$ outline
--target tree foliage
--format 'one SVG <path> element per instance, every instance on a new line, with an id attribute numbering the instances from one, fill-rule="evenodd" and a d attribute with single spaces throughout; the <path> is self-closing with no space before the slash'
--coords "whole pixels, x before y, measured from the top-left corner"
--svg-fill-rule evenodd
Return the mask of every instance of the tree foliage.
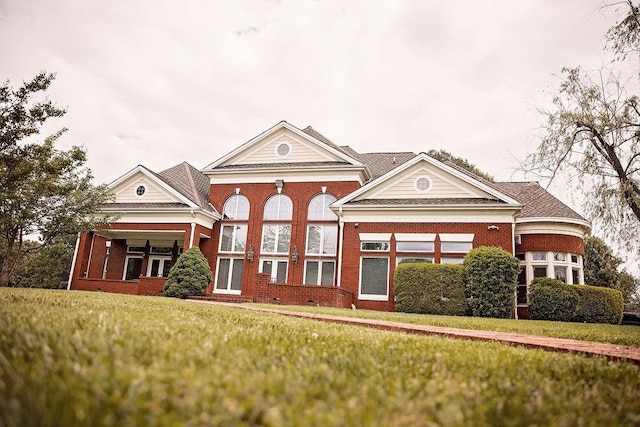
<path id="1" fill-rule="evenodd" d="M 484 179 L 490 182 L 494 182 L 494 178 L 490 175 L 482 171 L 474 164 L 470 162 L 466 159 L 456 156 L 451 153 L 444 150 L 436 150 L 432 149 L 427 152 L 429 156 L 434 158 L 442 162 L 450 162 L 466 170 L 471 173 Z"/>
<path id="2" fill-rule="evenodd" d="M 584 206 L 586 214 L 599 225 L 608 237 L 631 248 L 640 249 L 636 236 L 640 231 L 640 103 L 636 92 L 638 84 L 638 73 L 625 77 L 625 67 L 617 69 L 602 69 L 595 71 L 585 71 L 580 68 L 563 68 L 561 76 L 561 83 L 551 102 L 550 107 L 540 109 L 547 122 L 543 125 L 543 138 L 536 151 L 527 157 L 525 169 L 549 180 L 562 179 L 584 194 Z M 638 7 L 628 0 L 626 16 L 607 33 L 611 48 L 618 56 L 637 47 L 640 28 L 638 24 Z"/>
<path id="3" fill-rule="evenodd" d="M 23 255 L 41 250 L 55 243 L 58 237 L 92 229 L 108 222 L 110 218 L 96 214 L 102 204 L 109 200 L 105 186 L 95 186 L 91 184 L 92 175 L 84 165 L 86 161 L 85 149 L 75 146 L 67 151 L 56 149 L 55 142 L 66 130 L 64 128 L 40 142 L 31 142 L 47 119 L 61 117 L 65 114 L 65 110 L 56 106 L 48 99 L 38 100 L 49 87 L 56 75 L 43 72 L 14 90 L 8 80 L 0 87 L 0 242 L 0 259 L 1 263 L 0 286 L 6 285 Z M 36 248 L 25 248 L 25 236 L 38 234 L 41 244 Z"/>
<path id="4" fill-rule="evenodd" d="M 212 279 L 212 274 L 211 269 L 206 259 L 198 247 L 192 247 L 181 255 L 178 259 L 176 263 L 171 269 L 164 287 L 164 295 L 169 297 L 184 298 L 191 296 L 197 296 L 204 295 L 206 289 Z"/>

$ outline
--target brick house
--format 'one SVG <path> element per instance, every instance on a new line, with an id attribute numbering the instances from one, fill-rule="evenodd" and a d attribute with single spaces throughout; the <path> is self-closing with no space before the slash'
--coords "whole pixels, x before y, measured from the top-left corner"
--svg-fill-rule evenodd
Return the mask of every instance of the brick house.
<path id="1" fill-rule="evenodd" d="M 590 229 L 587 221 L 534 182 L 488 182 L 452 164 L 440 162 L 423 153 L 394 152 L 361 154 L 346 146 L 338 146 L 312 128 L 301 129 L 282 121 L 199 171 L 185 162 L 158 173 L 139 165 L 109 185 L 116 199 L 103 210 L 121 215 L 110 227 L 79 236 L 68 288 L 154 295 L 161 293 L 168 271 L 182 251 L 198 245 L 211 265 L 214 279 L 207 292 L 208 298 L 232 301 L 255 301 L 322 305 L 387 310 L 394 309 L 392 280 L 396 265 L 406 262 L 460 263 L 471 248 L 485 245 L 501 247 L 519 257 L 522 268 L 518 289 L 518 306 L 526 310 L 526 288 L 535 276 L 556 277 L 568 283 L 583 283 L 583 235 Z"/>

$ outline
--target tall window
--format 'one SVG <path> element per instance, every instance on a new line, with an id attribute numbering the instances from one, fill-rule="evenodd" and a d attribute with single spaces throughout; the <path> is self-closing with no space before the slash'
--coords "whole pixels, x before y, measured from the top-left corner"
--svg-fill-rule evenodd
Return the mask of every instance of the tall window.
<path id="1" fill-rule="evenodd" d="M 242 195 L 232 195 L 225 203 L 223 209 L 223 223 L 221 227 L 219 246 L 219 255 L 217 263 L 215 285 L 215 292 L 230 293 L 240 293 L 242 284 L 245 252 L 247 247 L 247 236 L 249 212 L 250 205 L 248 199 Z"/>
<path id="2" fill-rule="evenodd" d="M 305 253 L 305 261 L 304 284 L 311 285 L 333 285 L 334 283 L 338 235 L 337 215 L 328 207 L 337 200 L 333 195 L 323 193 L 314 197 L 309 203 L 307 219 L 307 235 Z"/>
<path id="3" fill-rule="evenodd" d="M 265 204 L 263 219 L 263 225 L 261 245 L 261 252 L 260 271 L 271 274 L 272 281 L 286 283 L 288 266 L 288 255 L 290 251 L 291 239 L 291 224 L 293 212 L 293 204 L 289 196 L 278 194 L 269 198 Z"/>
<path id="4" fill-rule="evenodd" d="M 391 233 L 359 233 L 361 254 L 360 265 L 360 281 L 358 298 L 365 300 L 373 300 L 386 301 L 389 297 L 389 257 Z"/>

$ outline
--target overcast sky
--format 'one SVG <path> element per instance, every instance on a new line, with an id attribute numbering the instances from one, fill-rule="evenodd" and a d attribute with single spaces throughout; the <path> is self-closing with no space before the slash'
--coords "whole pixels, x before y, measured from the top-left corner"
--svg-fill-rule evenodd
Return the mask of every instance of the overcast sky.
<path id="1" fill-rule="evenodd" d="M 0 0 L 0 78 L 17 86 L 41 70 L 58 73 L 49 97 L 69 111 L 50 128 L 69 127 L 59 144 L 62 149 L 76 144 L 86 147 L 96 183 L 110 182 L 140 163 L 158 172 L 185 160 L 200 169 L 283 119 L 300 128 L 310 125 L 339 145 L 349 145 L 359 152 L 446 150 L 467 159 L 500 180 L 520 180 L 516 162 L 536 147 L 542 118 L 536 111 L 563 66 L 599 67 L 603 61 L 603 35 L 615 19 L 614 9 L 601 10 L 602 0 L 434 1 L 208 1 L 90 1 Z"/>

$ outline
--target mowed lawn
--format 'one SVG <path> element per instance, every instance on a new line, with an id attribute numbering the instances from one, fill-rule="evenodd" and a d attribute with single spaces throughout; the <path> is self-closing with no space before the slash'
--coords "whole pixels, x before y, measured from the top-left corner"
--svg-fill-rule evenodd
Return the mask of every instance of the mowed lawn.
<path id="1" fill-rule="evenodd" d="M 636 425 L 640 423 L 640 367 L 629 363 L 609 362 L 604 359 L 516 348 L 494 343 L 470 342 L 425 336 L 415 336 L 351 326 L 331 324 L 159 297 L 141 297 L 98 293 L 0 288 L 0 426 L 196 425 L 319 425 L 323 426 L 406 425 Z"/>

